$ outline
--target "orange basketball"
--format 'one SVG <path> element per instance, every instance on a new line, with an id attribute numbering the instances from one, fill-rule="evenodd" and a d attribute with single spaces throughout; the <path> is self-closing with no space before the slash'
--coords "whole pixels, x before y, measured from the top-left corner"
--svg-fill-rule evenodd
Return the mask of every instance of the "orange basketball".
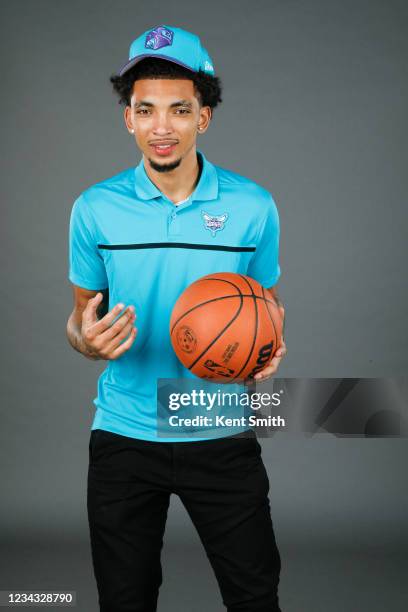
<path id="1" fill-rule="evenodd" d="M 280 343 L 282 334 L 282 317 L 275 301 L 262 285 L 250 277 L 238 273 L 223 272 L 206 275 L 189 285 L 175 303 L 170 320 L 170 335 L 173 348 L 181 363 L 198 377 L 222 383 L 235 383 L 250 379 L 270 361 Z"/>

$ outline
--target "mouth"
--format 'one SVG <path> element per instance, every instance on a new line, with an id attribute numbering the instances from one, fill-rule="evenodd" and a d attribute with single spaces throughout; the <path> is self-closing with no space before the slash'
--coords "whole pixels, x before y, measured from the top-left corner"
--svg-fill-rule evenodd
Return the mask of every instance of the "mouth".
<path id="1" fill-rule="evenodd" d="M 162 156 L 167 156 L 174 152 L 177 143 L 173 142 L 168 142 L 164 141 L 164 142 L 157 143 L 153 143 L 149 145 L 154 151 L 157 155 Z"/>

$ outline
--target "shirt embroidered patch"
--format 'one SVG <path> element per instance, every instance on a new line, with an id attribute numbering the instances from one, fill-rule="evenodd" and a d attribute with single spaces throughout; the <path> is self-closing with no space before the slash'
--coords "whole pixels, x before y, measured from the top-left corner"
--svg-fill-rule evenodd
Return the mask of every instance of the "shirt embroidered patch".
<path id="1" fill-rule="evenodd" d="M 201 211 L 202 216 L 204 223 L 206 229 L 210 230 L 213 237 L 215 237 L 217 231 L 224 229 L 225 223 L 228 218 L 228 213 L 224 213 L 218 216 L 210 216 L 206 211 Z"/>

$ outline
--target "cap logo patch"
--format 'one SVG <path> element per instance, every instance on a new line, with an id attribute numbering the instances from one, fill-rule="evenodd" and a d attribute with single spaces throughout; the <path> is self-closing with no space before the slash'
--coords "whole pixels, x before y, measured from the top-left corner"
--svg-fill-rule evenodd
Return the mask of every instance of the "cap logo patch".
<path id="1" fill-rule="evenodd" d="M 145 44 L 145 48 L 152 49 L 156 50 L 169 45 L 172 45 L 174 34 L 174 32 L 169 29 L 162 26 L 159 26 L 150 31 L 146 36 Z"/>
<path id="2" fill-rule="evenodd" d="M 212 236 L 215 237 L 217 231 L 224 229 L 225 223 L 228 218 L 228 212 L 218 216 L 212 216 L 205 212 L 206 211 L 201 211 L 202 217 L 204 222 L 205 228 L 211 231 Z"/>

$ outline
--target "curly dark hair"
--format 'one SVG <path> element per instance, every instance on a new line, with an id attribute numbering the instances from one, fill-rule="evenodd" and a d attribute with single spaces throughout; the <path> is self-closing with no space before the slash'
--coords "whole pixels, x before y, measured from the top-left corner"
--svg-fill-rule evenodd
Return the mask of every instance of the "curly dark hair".
<path id="1" fill-rule="evenodd" d="M 130 98 L 132 94 L 134 81 L 144 78 L 158 79 L 162 78 L 171 79 L 187 79 L 193 81 L 196 94 L 201 106 L 210 106 L 212 110 L 222 101 L 221 95 L 222 91 L 221 81 L 218 77 L 209 75 L 203 71 L 193 72 L 173 62 L 159 58 L 149 57 L 140 61 L 122 76 L 114 75 L 110 77 L 114 92 L 119 96 L 119 104 L 126 106 L 131 106 Z"/>

